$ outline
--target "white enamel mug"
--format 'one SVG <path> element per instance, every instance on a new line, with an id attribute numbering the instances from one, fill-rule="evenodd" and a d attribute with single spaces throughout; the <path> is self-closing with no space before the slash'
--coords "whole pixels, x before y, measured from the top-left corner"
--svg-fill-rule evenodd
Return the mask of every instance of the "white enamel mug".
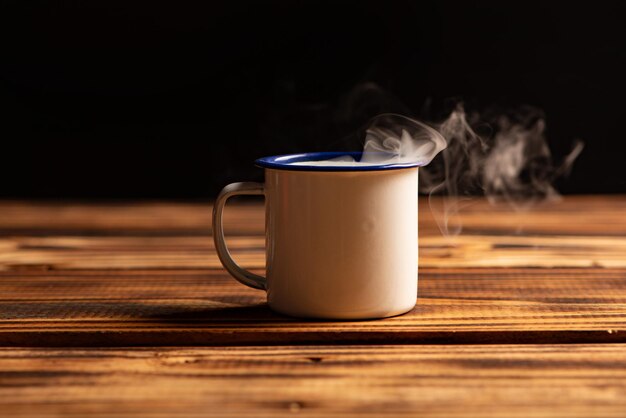
<path id="1" fill-rule="evenodd" d="M 339 165 L 309 166 L 305 162 L 325 160 L 348 154 L 359 157 L 360 153 L 311 153 L 263 158 L 255 162 L 265 169 L 265 183 L 234 183 L 225 187 L 216 199 L 213 212 L 213 226 L 215 247 L 222 264 L 231 275 L 245 285 L 267 291 L 267 301 L 271 309 L 289 316 L 334 319 L 356 319 L 379 318 L 403 314 L 416 305 L 418 276 L 418 164 L 398 164 L 343 166 Z M 235 195 L 264 195 L 266 216 L 266 277 L 254 274 L 238 266 L 229 253 L 224 239 L 222 213 L 227 199 Z"/>

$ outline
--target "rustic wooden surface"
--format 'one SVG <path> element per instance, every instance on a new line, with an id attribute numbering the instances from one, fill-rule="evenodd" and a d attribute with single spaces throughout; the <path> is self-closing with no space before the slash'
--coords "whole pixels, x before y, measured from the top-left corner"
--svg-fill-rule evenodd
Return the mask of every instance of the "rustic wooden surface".
<path id="1" fill-rule="evenodd" d="M 621 344 L 594 344 L 590 345 L 464 346 L 351 346 L 243 347 L 148 349 L 0 349 L 0 413 L 4 416 L 54 414 L 69 416 L 227 416 L 275 417 L 283 415 L 353 417 L 365 416 L 476 417 L 502 416 L 513 417 L 623 417 L 626 409 L 626 351 Z"/>
<path id="2" fill-rule="evenodd" d="M 626 342 L 626 269 L 620 269 L 486 269 L 421 269 L 418 305 L 413 311 L 405 315 L 383 320 L 342 322 L 301 321 L 272 313 L 264 304 L 264 293 L 243 287 L 220 271 L 191 270 L 81 271 L 38 271 L 20 270 L 0 273 L 0 346 L 77 346 L 186 345 L 391 342 L 400 343 L 441 343 Z"/>
<path id="3" fill-rule="evenodd" d="M 426 200 L 420 201 L 420 277 L 418 306 L 408 315 L 376 321 L 331 322 L 303 321 L 274 314 L 265 307 L 264 294 L 238 284 L 221 269 L 210 240 L 210 203 L 142 203 L 0 202 L 0 416 L 119 416 L 197 416 L 358 415 L 459 416 L 626 416 L 626 196 L 573 197 L 520 212 L 474 200 L 458 218 L 464 226 L 458 237 L 442 237 Z M 262 274 L 264 266 L 263 210 L 261 204 L 246 202 L 227 207 L 226 222 L 229 246 L 241 264 Z"/>

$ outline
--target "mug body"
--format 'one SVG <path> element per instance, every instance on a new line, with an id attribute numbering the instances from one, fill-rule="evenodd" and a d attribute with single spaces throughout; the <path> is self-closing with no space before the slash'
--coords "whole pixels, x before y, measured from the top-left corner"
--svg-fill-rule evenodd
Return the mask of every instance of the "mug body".
<path id="1" fill-rule="evenodd" d="M 291 316 L 340 319 L 381 318 L 405 313 L 415 306 L 417 294 L 418 244 L 418 167 L 410 167 L 388 170 L 342 171 L 289 170 L 265 168 L 267 263 L 267 296 L 269 306 L 274 310 Z"/>

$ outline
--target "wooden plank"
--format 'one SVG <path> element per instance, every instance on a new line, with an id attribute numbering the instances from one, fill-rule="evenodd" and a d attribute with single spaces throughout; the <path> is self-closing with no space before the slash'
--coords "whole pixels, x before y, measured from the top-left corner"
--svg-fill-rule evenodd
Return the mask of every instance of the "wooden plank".
<path id="1" fill-rule="evenodd" d="M 104 203 L 72 202 L 52 202 L 0 201 L 0 231 L 5 235 L 50 235 L 55 234 L 106 235 L 209 235 L 211 231 L 211 217 L 212 205 L 208 202 L 165 203 L 144 201 L 136 202 L 108 202 Z M 226 231 L 232 234 L 255 233 L 263 233 L 264 215 L 261 204 L 239 204 L 229 205 L 224 217 Z"/>
<path id="2" fill-rule="evenodd" d="M 442 238 L 425 199 L 420 206 L 420 289 L 417 309 L 406 315 L 377 321 L 330 322 L 297 320 L 271 313 L 264 304 L 264 293 L 238 285 L 218 265 L 210 238 L 210 204 L 123 203 L 91 204 L 0 202 L 0 346 L 49 347 L 44 349 L 0 348 L 0 415 L 15 416 L 242 416 L 320 415 L 331 416 L 546 416 L 626 416 L 626 401 L 626 197 L 575 197 L 519 213 L 477 200 L 462 212 L 463 233 L 455 239 Z M 264 253 L 263 210 L 260 204 L 230 205 L 226 220 L 230 246 L 241 263 L 262 273 Z M 159 345 L 177 348 L 127 348 Z M 53 349 L 59 347 L 100 347 Z"/>
<path id="3" fill-rule="evenodd" d="M 342 322 L 299 321 L 271 313 L 264 304 L 264 294 L 239 285 L 227 276 L 217 261 L 207 229 L 208 206 L 203 204 L 75 205 L 46 204 L 41 207 L 8 202 L 0 203 L 0 230 L 12 232 L 0 239 L 0 345 L 67 346 L 277 344 L 291 341 L 300 343 L 411 342 L 459 342 L 466 343 L 626 341 L 626 237 L 618 234 L 625 223 L 626 197 L 576 197 L 522 214 L 477 202 L 464 212 L 469 221 L 463 234 L 453 240 L 441 237 L 432 220 L 422 216 L 420 294 L 417 308 L 407 315 L 380 321 Z M 231 247 L 238 261 L 261 274 L 264 262 L 263 206 L 247 204 L 230 206 Z M 505 233 L 525 222 L 533 228 L 528 232 Z"/>
<path id="4" fill-rule="evenodd" d="M 595 345 L 516 346 L 354 346 L 332 347 L 327 346 L 166 349 L 0 349 L 0 410 L 3 416 L 39 417 L 44 416 L 144 416 L 157 417 L 188 416 L 261 417 L 300 416 L 357 417 L 368 416 L 473 417 L 622 417 L 626 415 L 626 346 L 621 344 Z"/>
<path id="5" fill-rule="evenodd" d="M 0 232 L 5 235 L 49 235 L 53 234 L 110 235 L 209 235 L 211 203 L 112 202 L 95 204 L 91 203 L 0 201 Z M 508 205 L 491 205 L 479 198 L 465 203 L 459 217 L 465 234 L 508 235 L 515 234 L 538 235 L 591 235 L 626 236 L 626 196 L 567 196 L 561 201 L 542 204 L 526 210 L 514 210 Z M 263 234 L 263 218 L 262 204 L 229 204 L 225 213 L 226 230 L 231 234 Z M 423 235 L 436 235 L 441 234 L 432 216 L 441 217 L 441 199 L 435 197 L 430 201 L 423 196 L 420 200 L 420 227 Z"/>
<path id="6" fill-rule="evenodd" d="M 95 269 L 194 269 L 203 268 L 222 269 L 214 249 L 211 237 L 172 236 L 160 237 L 149 236 L 133 237 L 85 237 L 77 236 L 21 237 L 0 237 L 0 270 L 22 270 L 30 268 L 62 270 Z M 420 237 L 420 266 L 428 268 L 479 267 L 626 267 L 626 237 L 586 236 L 544 236 L 464 235 L 448 238 L 437 235 L 427 235 Z M 236 260 L 243 266 L 250 269 L 263 269 L 265 265 L 265 239 L 262 235 L 229 236 L 228 245 Z"/>
<path id="7" fill-rule="evenodd" d="M 406 315 L 382 320 L 341 322 L 299 320 L 272 313 L 264 303 L 265 293 L 241 286 L 220 270 L 76 271 L 25 271 L 0 273 L 0 346 L 183 346 L 188 345 L 318 343 L 513 343 L 626 342 L 626 269 L 458 269 L 422 269 L 417 307 Z"/>

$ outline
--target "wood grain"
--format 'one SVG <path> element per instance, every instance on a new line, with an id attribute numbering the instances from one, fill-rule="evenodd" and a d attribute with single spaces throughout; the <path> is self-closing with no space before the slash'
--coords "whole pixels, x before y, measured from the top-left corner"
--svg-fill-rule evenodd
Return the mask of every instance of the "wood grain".
<path id="1" fill-rule="evenodd" d="M 109 202 L 97 203 L 57 201 L 52 202 L 0 201 L 0 232 L 4 235 L 133 235 L 209 235 L 211 207 L 210 202 L 184 203 L 138 202 Z M 611 196 L 567 196 L 561 201 L 540 204 L 526 210 L 515 210 L 508 205 L 492 205 L 481 199 L 474 199 L 464 203 L 458 219 L 453 216 L 450 226 L 455 226 L 461 220 L 463 234 L 476 235 L 513 235 L 517 234 L 534 235 L 575 235 L 626 236 L 626 195 Z M 260 204 L 240 204 L 228 204 L 225 213 L 225 228 L 228 233 L 240 235 L 262 235 L 264 215 Z M 423 236 L 440 234 L 435 218 L 441 218 L 442 200 L 436 197 L 430 200 L 421 196 L 419 205 L 421 232 Z"/>
<path id="2" fill-rule="evenodd" d="M 274 314 L 265 306 L 265 294 L 235 283 L 218 264 L 210 237 L 210 203 L 136 203 L 0 202 L 0 347 L 0 412 L 0 416 L 152 416 L 289 416 L 562 417 L 626 417 L 626 196 L 571 197 L 523 211 L 474 199 L 451 224 L 463 223 L 461 235 L 442 238 L 436 219 L 441 200 L 420 201 L 420 282 L 417 308 L 406 315 L 377 321 L 329 322 L 305 321 Z M 230 204 L 226 212 L 226 228 L 234 255 L 245 267 L 264 273 L 264 217 L 262 203 Z"/>
<path id="3" fill-rule="evenodd" d="M 213 348 L 45 350 L 31 349 L 0 349 L 0 410 L 3 416 L 139 416 L 162 417 L 178 416 L 263 417 L 298 416 L 361 417 L 408 416 L 433 417 L 623 417 L 626 413 L 626 346 L 620 344 L 593 345 L 466 346 L 387 346 L 217 347 Z"/>
<path id="4" fill-rule="evenodd" d="M 298 320 L 272 313 L 266 306 L 264 293 L 244 287 L 219 270 L 101 271 L 34 271 L 4 272 L 0 274 L 0 345 L 60 346 L 203 345 L 238 344 L 330 343 L 384 342 L 405 343 L 451 343 L 626 342 L 626 270 L 622 269 L 421 269 L 418 306 L 407 315 L 375 321 L 329 322 Z"/>
<path id="5" fill-rule="evenodd" d="M 97 237 L 71 236 L 28 237 L 0 237 L 0 270 L 21 270 L 30 268 L 54 270 L 110 269 L 222 269 L 214 249 L 212 240 L 209 236 L 197 237 L 184 236 Z M 477 267 L 613 267 L 626 268 L 626 237 L 590 236 L 539 236 L 461 235 L 451 238 L 446 238 L 439 235 L 425 235 L 420 237 L 420 266 L 426 268 Z M 265 237 L 255 236 L 231 236 L 226 240 L 234 258 L 244 267 L 250 269 L 263 269 L 265 265 Z"/>
<path id="6" fill-rule="evenodd" d="M 0 229 L 6 232 L 0 239 L 0 345 L 63 346 L 185 345 L 391 342 L 395 343 L 626 342 L 626 236 L 617 234 L 625 224 L 626 199 L 622 197 L 578 197 L 540 206 L 529 212 L 513 212 L 507 207 L 489 205 L 477 199 L 463 210 L 464 233 L 454 238 L 442 237 L 430 213 L 427 201 L 422 201 L 419 298 L 417 308 L 405 316 L 377 321 L 343 322 L 302 321 L 274 314 L 266 306 L 264 293 L 246 288 L 229 278 L 217 260 L 208 228 L 209 207 L 205 204 L 168 204 L 160 203 L 83 205 L 0 203 Z M 263 205 L 247 203 L 228 207 L 229 244 L 240 264 L 261 273 L 264 266 Z"/>
<path id="7" fill-rule="evenodd" d="M 0 270 L 45 269 L 220 269 L 220 264 L 214 251 L 210 233 L 210 204 L 137 203 L 83 204 L 0 202 Z M 626 267 L 626 197 L 617 196 L 587 197 L 569 197 L 560 202 L 539 205 L 528 211 L 515 211 L 504 205 L 492 206 L 481 200 L 474 200 L 462 210 L 458 220 L 463 226 L 461 235 L 443 237 L 436 222 L 442 201 L 422 199 L 420 203 L 420 266 L 429 268 L 446 267 Z M 225 222 L 229 245 L 240 264 L 251 269 L 263 269 L 265 264 L 264 241 L 264 216 L 262 204 L 247 203 L 231 205 L 226 209 Z"/>
<path id="8" fill-rule="evenodd" d="M 212 206 L 210 202 L 165 203 L 161 202 L 102 202 L 98 203 L 58 201 L 54 202 L 0 201 L 0 230 L 6 235 L 52 235 L 56 234 L 105 235 L 149 235 L 209 235 L 211 230 L 211 214 Z M 257 210 L 259 204 L 230 204 L 224 216 L 227 233 L 262 233 L 264 216 L 263 212 Z"/>

